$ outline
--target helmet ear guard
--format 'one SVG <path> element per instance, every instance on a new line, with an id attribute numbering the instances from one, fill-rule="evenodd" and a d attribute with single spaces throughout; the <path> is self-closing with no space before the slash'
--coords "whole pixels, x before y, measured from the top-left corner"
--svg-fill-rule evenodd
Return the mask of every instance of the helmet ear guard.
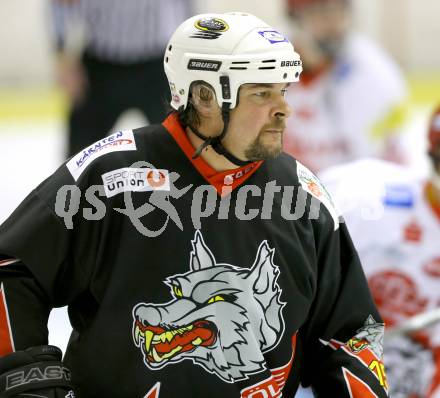
<path id="1" fill-rule="evenodd" d="M 216 95 L 215 90 L 207 83 L 202 81 L 200 82 L 193 82 L 190 87 L 189 92 L 188 103 L 190 103 L 197 108 L 204 107 L 209 107 L 214 100 L 216 103 Z"/>

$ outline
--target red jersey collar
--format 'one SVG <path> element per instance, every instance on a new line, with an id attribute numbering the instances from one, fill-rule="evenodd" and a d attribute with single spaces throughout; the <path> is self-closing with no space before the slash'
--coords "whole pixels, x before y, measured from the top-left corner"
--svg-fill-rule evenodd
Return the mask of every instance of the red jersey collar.
<path id="1" fill-rule="evenodd" d="M 263 161 L 259 161 L 253 162 L 241 167 L 220 172 L 213 168 L 200 156 L 195 159 L 192 158 L 194 154 L 195 150 L 179 121 L 177 113 L 172 112 L 165 120 L 162 124 L 171 135 L 193 165 L 204 178 L 210 184 L 214 187 L 220 196 L 225 196 L 233 190 L 242 184 L 262 165 Z"/>

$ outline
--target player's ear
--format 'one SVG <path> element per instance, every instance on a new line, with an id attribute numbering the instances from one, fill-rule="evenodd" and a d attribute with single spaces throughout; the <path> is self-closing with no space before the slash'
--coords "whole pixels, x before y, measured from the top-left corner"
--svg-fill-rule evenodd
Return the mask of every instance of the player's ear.
<path id="1" fill-rule="evenodd" d="M 215 116 L 221 115 L 219 104 L 218 106 L 214 89 L 208 85 L 204 83 L 200 83 L 193 86 L 191 92 L 191 96 L 190 100 L 197 112 L 200 117 L 209 118 Z"/>

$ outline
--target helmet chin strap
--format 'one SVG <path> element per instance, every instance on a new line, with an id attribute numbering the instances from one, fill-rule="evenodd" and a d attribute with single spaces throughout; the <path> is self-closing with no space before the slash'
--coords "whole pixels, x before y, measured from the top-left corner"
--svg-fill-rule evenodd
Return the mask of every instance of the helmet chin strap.
<path id="1" fill-rule="evenodd" d="M 209 146 L 210 146 L 219 154 L 223 156 L 227 159 L 232 163 L 238 166 L 244 166 L 253 162 L 249 160 L 244 161 L 237 158 L 224 147 L 221 141 L 226 135 L 228 129 L 230 117 L 230 102 L 222 102 L 222 118 L 224 126 L 222 131 L 220 135 L 215 137 L 208 137 L 199 132 L 197 129 L 192 126 L 189 126 L 196 136 L 204 141 L 196 150 L 193 156 L 193 160 L 199 157 L 203 150 Z"/>

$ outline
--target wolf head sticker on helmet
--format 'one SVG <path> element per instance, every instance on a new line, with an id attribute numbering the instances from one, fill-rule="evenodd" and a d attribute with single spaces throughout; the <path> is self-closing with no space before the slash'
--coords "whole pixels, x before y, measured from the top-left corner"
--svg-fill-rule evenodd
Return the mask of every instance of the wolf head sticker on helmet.
<path id="1" fill-rule="evenodd" d="M 165 282 L 170 288 L 172 299 L 166 303 L 140 303 L 133 308 L 133 341 L 142 353 L 144 364 L 153 371 L 188 359 L 229 383 L 240 380 L 265 369 L 263 353 L 270 351 L 278 344 L 284 332 L 284 322 L 282 311 L 286 303 L 281 301 L 281 290 L 277 282 L 279 271 L 273 260 L 275 250 L 270 248 L 267 241 L 263 241 L 258 248 L 253 265 L 249 268 L 239 268 L 233 265 L 216 262 L 213 254 L 205 243 L 200 232 L 196 231 L 190 255 L 190 269 L 187 273 L 170 276 Z"/>

